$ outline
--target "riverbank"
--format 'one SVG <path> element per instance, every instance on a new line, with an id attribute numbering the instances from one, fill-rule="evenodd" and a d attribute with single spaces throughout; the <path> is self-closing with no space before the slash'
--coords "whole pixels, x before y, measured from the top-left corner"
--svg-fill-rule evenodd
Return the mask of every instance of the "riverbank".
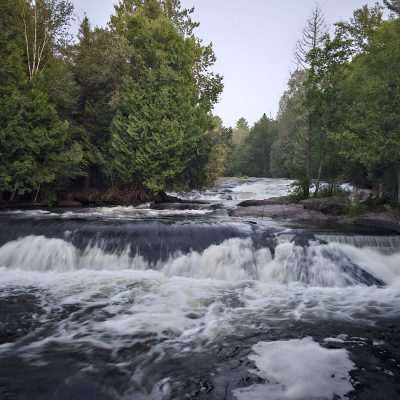
<path id="1" fill-rule="evenodd" d="M 399 211 L 394 209 L 390 210 L 383 207 L 366 207 L 360 210 L 352 211 L 352 206 L 349 197 L 345 196 L 318 198 L 312 198 L 300 201 L 297 201 L 289 196 L 285 196 L 263 200 L 250 200 L 238 204 L 238 207 L 231 212 L 231 216 L 238 217 L 248 217 L 267 218 L 311 225 L 353 225 L 358 226 L 384 229 L 400 233 L 400 215 Z"/>
<path id="2" fill-rule="evenodd" d="M 51 211 L 55 208 L 68 211 L 70 209 L 92 209 L 104 207 L 128 207 L 139 210 L 144 209 L 161 212 L 174 212 L 194 211 L 211 213 L 216 210 L 224 209 L 229 218 L 250 218 L 261 219 L 265 218 L 281 222 L 321 227 L 358 227 L 375 228 L 400 233 L 400 214 L 399 210 L 382 205 L 378 206 L 369 205 L 364 200 L 356 206 L 352 202 L 350 193 L 336 196 L 298 200 L 289 195 L 291 184 L 290 180 L 225 178 L 218 181 L 215 187 L 204 192 L 176 193 L 162 193 L 155 195 L 143 190 L 126 189 L 90 190 L 66 193 L 60 193 L 57 199 L 50 207 L 48 202 L 0 202 L 0 210 L 36 209 Z"/>
<path id="3" fill-rule="evenodd" d="M 66 208 L 106 207 L 129 206 L 136 207 L 148 203 L 159 204 L 182 203 L 183 200 L 165 193 L 153 194 L 145 190 L 127 189 L 119 189 L 113 188 L 111 189 L 93 189 L 84 191 L 61 193 L 53 201 L 45 200 L 36 202 L 32 201 L 26 201 L 25 199 L 14 201 L 0 201 L 0 209 L 37 209 Z"/>

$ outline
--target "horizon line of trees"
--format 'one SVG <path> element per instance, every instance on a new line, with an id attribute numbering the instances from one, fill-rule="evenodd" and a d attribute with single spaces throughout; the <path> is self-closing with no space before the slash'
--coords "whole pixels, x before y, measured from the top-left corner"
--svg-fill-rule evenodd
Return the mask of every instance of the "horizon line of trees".
<path id="1" fill-rule="evenodd" d="M 224 127 L 221 119 L 212 113 L 223 87 L 222 77 L 211 70 L 216 60 L 212 45 L 205 45 L 194 33 L 199 24 L 192 19 L 193 9 L 184 9 L 178 0 L 119 0 L 106 28 L 92 27 L 87 16 L 82 21 L 77 38 L 71 38 L 70 31 L 73 9 L 70 0 L 0 0 L 0 198 L 10 201 L 23 197 L 33 200 L 48 199 L 61 191 L 116 187 L 156 193 L 171 189 L 201 188 L 212 184 L 217 177 L 224 175 L 267 177 L 289 177 L 297 180 L 300 196 L 318 195 L 321 181 L 328 181 L 333 189 L 336 183 L 345 180 L 361 185 L 376 187 L 379 196 L 400 202 L 400 32 L 400 0 L 383 0 L 391 16 L 385 18 L 384 5 L 365 6 L 355 11 L 350 21 L 336 23 L 330 34 L 319 6 L 315 8 L 296 47 L 297 69 L 292 73 L 275 119 L 264 115 L 251 128 L 243 117 L 234 129 Z"/>
<path id="2" fill-rule="evenodd" d="M 318 5 L 314 10 L 296 47 L 295 55 L 298 67 L 291 75 L 287 88 L 280 101 L 279 111 L 276 120 L 264 116 L 250 129 L 244 118 L 239 120 L 233 132 L 233 139 L 225 175 L 276 177 L 289 177 L 297 180 L 299 195 L 305 197 L 319 194 L 321 180 L 328 182 L 332 191 L 339 182 L 350 181 L 356 185 L 374 188 L 378 197 L 400 203 L 400 0 L 385 0 L 383 5 L 377 3 L 372 7 L 365 6 L 355 11 L 350 21 L 335 23 L 334 32 L 330 33 L 321 10 Z M 390 15 L 386 19 L 384 6 L 389 10 Z"/>

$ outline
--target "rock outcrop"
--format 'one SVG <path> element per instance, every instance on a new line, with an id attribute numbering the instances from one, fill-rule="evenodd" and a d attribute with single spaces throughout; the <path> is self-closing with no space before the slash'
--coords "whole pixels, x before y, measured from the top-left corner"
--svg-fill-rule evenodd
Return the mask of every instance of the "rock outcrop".
<path id="1" fill-rule="evenodd" d="M 240 207 L 248 207 L 259 206 L 280 205 L 287 205 L 295 203 L 295 201 L 291 198 L 286 196 L 284 197 L 278 197 L 262 200 L 247 200 L 242 202 L 237 205 Z"/>
<path id="2" fill-rule="evenodd" d="M 291 204 L 285 205 L 271 204 L 273 205 L 240 207 L 232 211 L 231 215 L 235 217 L 254 217 L 275 219 L 297 221 L 304 221 L 312 223 L 324 223 L 328 222 L 330 218 L 326 215 L 319 211 L 309 210 L 305 209 L 303 205 L 299 204 Z"/>
<path id="3" fill-rule="evenodd" d="M 315 198 L 311 198 L 304 200 L 300 201 L 300 204 L 307 210 L 319 211 L 323 213 L 329 215 L 341 215 L 345 214 L 348 210 L 350 206 L 350 201 L 348 197 L 342 196 L 336 196 L 334 197 Z"/>

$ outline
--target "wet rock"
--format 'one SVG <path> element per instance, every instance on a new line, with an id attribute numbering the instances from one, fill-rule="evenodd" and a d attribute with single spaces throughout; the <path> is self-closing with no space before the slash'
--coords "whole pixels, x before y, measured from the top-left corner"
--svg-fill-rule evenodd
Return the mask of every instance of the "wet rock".
<path id="1" fill-rule="evenodd" d="M 178 197 L 169 195 L 165 192 L 161 192 L 155 196 L 153 200 L 155 204 L 164 204 L 168 203 L 173 204 L 181 203 L 192 204 L 208 204 L 208 202 L 207 201 L 199 200 L 185 200 Z"/>
<path id="2" fill-rule="evenodd" d="M 191 203 L 193 202 L 184 203 L 180 202 L 182 203 L 154 203 L 151 205 L 151 209 L 158 210 L 202 210 L 211 208 L 209 203 Z"/>
<path id="3" fill-rule="evenodd" d="M 302 234 L 297 234 L 292 240 L 291 242 L 295 244 L 297 246 L 304 247 L 308 247 L 310 246 L 312 242 L 317 242 L 321 244 L 327 244 L 327 242 L 320 240 L 317 239 L 313 233 L 305 232 L 300 233 Z"/>
<path id="4" fill-rule="evenodd" d="M 303 206 L 299 205 L 288 205 L 284 206 L 280 205 L 267 205 L 263 206 L 256 206 L 240 207 L 233 211 L 232 215 L 236 217 L 255 217 L 278 218 L 286 218 L 295 216 L 304 211 Z"/>
<path id="5" fill-rule="evenodd" d="M 394 231 L 400 233 L 400 216 L 393 213 L 387 212 L 381 213 L 368 213 L 354 218 L 350 218 L 343 221 L 343 222 L 350 223 L 361 226 L 375 227 Z"/>
<path id="6" fill-rule="evenodd" d="M 64 200 L 66 201 L 61 201 L 57 203 L 58 208 L 59 207 L 66 208 L 79 208 L 83 206 L 83 205 L 81 202 L 72 200 Z"/>
<path id="7" fill-rule="evenodd" d="M 240 207 L 250 207 L 256 206 L 277 205 L 285 205 L 294 204 L 295 202 L 292 198 L 285 196 L 283 197 L 278 197 L 262 200 L 247 200 L 242 202 L 237 205 Z"/>
<path id="8" fill-rule="evenodd" d="M 241 207 L 233 211 L 232 215 L 236 217 L 256 217 L 277 219 L 314 223 L 324 223 L 329 221 L 329 217 L 319 211 L 307 210 L 300 204 L 290 204 L 286 205 L 271 205 L 261 206 Z"/>
<path id="9" fill-rule="evenodd" d="M 346 213 L 350 205 L 350 201 L 347 197 L 343 196 L 334 196 L 336 197 L 316 198 L 311 198 L 304 200 L 300 201 L 300 204 L 307 210 L 321 211 L 323 214 L 334 215 L 341 215 Z"/>
<path id="10" fill-rule="evenodd" d="M 268 248 L 270 251 L 273 256 L 275 253 L 275 249 L 277 245 L 277 241 L 276 237 L 273 233 L 269 232 L 263 232 L 253 237 L 253 242 L 256 248 Z"/>

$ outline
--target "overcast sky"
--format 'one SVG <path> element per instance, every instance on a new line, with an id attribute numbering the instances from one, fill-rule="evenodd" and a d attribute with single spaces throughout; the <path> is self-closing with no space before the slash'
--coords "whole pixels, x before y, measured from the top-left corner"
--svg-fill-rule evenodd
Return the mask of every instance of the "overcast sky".
<path id="1" fill-rule="evenodd" d="M 202 24 L 196 33 L 207 42 L 213 42 L 218 61 L 215 70 L 223 75 L 225 87 L 220 103 L 216 106 L 215 113 L 221 116 L 226 125 L 233 125 L 242 115 L 252 124 L 264 114 L 275 116 L 277 111 L 280 97 L 285 89 L 290 73 L 295 67 L 293 54 L 296 42 L 300 37 L 306 21 L 317 3 L 315 0 L 182 0 L 182 4 L 187 7 L 196 6 L 195 18 Z M 352 15 L 353 10 L 365 4 L 373 5 L 376 0 L 319 0 L 318 3 L 324 12 L 327 23 L 332 24 L 340 20 L 347 19 Z M 104 25 L 113 11 L 113 4 L 118 0 L 73 0 L 76 14 L 81 19 L 85 11 L 94 25 Z"/>

